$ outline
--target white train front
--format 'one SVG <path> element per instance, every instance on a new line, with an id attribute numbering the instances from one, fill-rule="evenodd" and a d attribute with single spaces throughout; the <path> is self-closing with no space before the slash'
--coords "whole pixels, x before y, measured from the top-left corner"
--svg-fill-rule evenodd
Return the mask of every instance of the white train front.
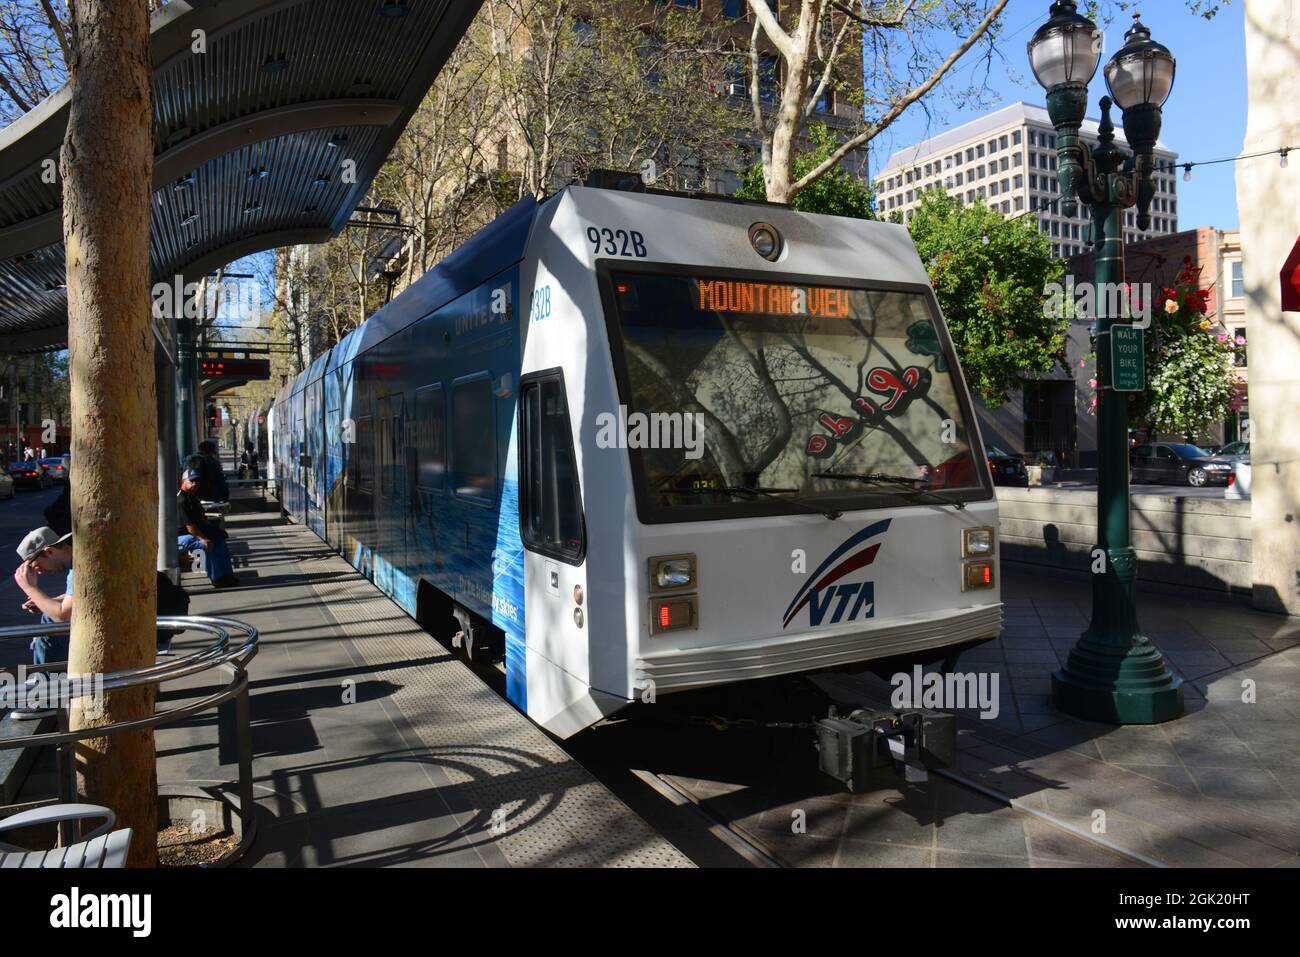
<path id="1" fill-rule="evenodd" d="M 521 202 L 377 313 L 282 391 L 271 414 L 274 467 L 282 504 L 433 631 L 454 619 L 476 657 L 500 661 L 509 699 L 557 736 L 570 735 L 640 699 L 760 677 L 882 662 L 931 662 L 997 635 L 1002 625 L 996 563 L 997 506 L 971 403 L 926 274 L 904 227 L 724 200 L 570 186 L 542 203 Z"/>

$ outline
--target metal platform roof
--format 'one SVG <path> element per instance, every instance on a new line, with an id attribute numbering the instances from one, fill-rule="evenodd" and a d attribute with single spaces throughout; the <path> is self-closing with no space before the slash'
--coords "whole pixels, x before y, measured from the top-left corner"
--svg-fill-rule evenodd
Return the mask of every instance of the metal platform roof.
<path id="1" fill-rule="evenodd" d="M 238 258 L 278 246 L 325 241 L 343 228 L 412 115 L 481 5 L 481 0 L 172 0 L 151 22 L 155 143 L 150 249 L 152 279 L 198 278 Z M 54 176 L 68 118 L 69 92 L 67 85 L 0 133 L 0 352 L 40 351 L 66 346 L 67 314 L 60 186 Z M 194 53 L 195 31 L 202 30 L 207 52 Z"/>

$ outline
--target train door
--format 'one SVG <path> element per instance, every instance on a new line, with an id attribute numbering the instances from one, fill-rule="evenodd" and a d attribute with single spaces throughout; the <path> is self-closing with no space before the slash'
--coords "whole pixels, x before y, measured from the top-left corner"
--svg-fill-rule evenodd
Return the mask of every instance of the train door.
<path id="1" fill-rule="evenodd" d="M 376 455 L 379 484 L 376 509 L 378 554 L 375 566 L 375 583 L 387 594 L 397 598 L 400 578 L 406 567 L 406 501 L 405 460 L 402 448 L 405 439 L 403 394 L 397 393 L 380 398 L 376 405 Z"/>
<path id="2" fill-rule="evenodd" d="M 306 462 L 305 425 L 303 403 L 303 394 L 293 396 L 294 412 L 293 451 L 292 467 L 293 471 L 293 505 L 291 510 L 298 521 L 305 523 L 305 504 Z"/>
<path id="3" fill-rule="evenodd" d="M 391 397 L 389 439 L 387 450 L 391 500 L 389 504 L 391 557 L 394 573 L 391 595 L 401 605 L 413 613 L 415 608 L 415 588 L 408 564 L 410 556 L 410 501 L 407 422 L 404 395 L 399 393 Z"/>
<path id="4" fill-rule="evenodd" d="M 304 420 L 306 433 L 305 504 L 305 525 L 321 538 L 325 538 L 323 489 L 324 485 L 323 422 L 322 418 L 323 400 L 323 382 L 319 379 L 307 386 L 304 395 L 305 413 Z"/>
<path id="5" fill-rule="evenodd" d="M 584 562 L 586 550 L 585 521 L 563 373 L 558 369 L 524 375 L 519 390 L 518 455 L 519 512 L 525 575 L 525 620 L 528 624 L 527 645 L 584 683 L 588 680 L 589 667 L 585 621 L 587 610 L 580 600 L 586 586 Z"/>

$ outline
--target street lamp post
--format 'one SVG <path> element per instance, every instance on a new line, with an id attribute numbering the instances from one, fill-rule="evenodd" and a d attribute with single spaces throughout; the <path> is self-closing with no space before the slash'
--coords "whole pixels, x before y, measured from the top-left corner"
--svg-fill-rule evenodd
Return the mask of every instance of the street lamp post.
<path id="1" fill-rule="evenodd" d="M 1086 111 L 1089 86 L 1101 56 L 1101 34 L 1093 22 L 1078 14 L 1076 0 L 1055 0 L 1048 19 L 1028 44 L 1031 67 L 1047 93 L 1048 110 L 1057 135 L 1058 171 L 1064 215 L 1074 216 L 1081 200 L 1092 214 L 1096 288 L 1114 289 L 1124 282 L 1123 210 L 1137 206 L 1139 228 L 1147 229 L 1154 190 L 1154 150 L 1161 126 L 1161 108 L 1174 82 L 1175 60 L 1167 49 L 1153 40 L 1136 15 L 1125 44 L 1104 68 L 1111 96 L 1102 98 L 1098 145 L 1089 152 L 1079 139 Z M 1176 718 L 1183 713 L 1183 687 L 1138 625 L 1135 598 L 1136 557 L 1130 542 L 1128 419 L 1125 393 L 1114 391 L 1109 343 L 1112 328 L 1125 317 L 1111 314 L 1117 297 L 1093 296 L 1097 305 L 1098 455 L 1098 544 L 1104 564 L 1093 569 L 1091 622 L 1071 651 L 1066 665 L 1052 676 L 1053 700 L 1057 709 L 1080 718 L 1119 724 L 1151 724 Z M 1111 104 L 1121 107 L 1125 133 L 1132 152 L 1115 143 Z"/>

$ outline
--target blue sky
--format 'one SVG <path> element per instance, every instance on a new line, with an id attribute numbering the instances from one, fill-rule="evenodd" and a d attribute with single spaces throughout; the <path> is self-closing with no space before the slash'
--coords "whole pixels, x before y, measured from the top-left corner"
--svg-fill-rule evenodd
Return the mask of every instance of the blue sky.
<path id="1" fill-rule="evenodd" d="M 1179 63 L 1175 84 L 1164 110 L 1162 142 L 1179 154 L 1179 162 L 1219 159 L 1242 153 L 1246 126 L 1246 71 L 1244 55 L 1244 0 L 1231 0 L 1211 22 L 1189 13 L 1182 0 L 1149 0 L 1141 6 L 1143 22 L 1152 30 L 1153 38 L 1169 47 Z M 995 59 L 989 66 L 972 50 L 943 85 L 956 89 L 981 82 L 987 69 L 987 85 L 998 100 L 987 109 L 956 110 L 931 93 L 931 117 L 915 106 L 872 144 L 871 166 L 873 177 L 894 151 L 974 118 L 991 109 L 1021 100 L 1045 105 L 1045 94 L 1030 72 L 1024 46 L 1047 17 L 1048 0 L 1012 0 L 1004 16 L 1006 25 L 1000 42 L 1004 59 Z M 1234 163 L 1194 168 L 1191 183 L 1178 178 L 1179 229 L 1207 226 L 1223 229 L 1238 228 Z M 1118 13 L 1106 30 L 1104 61 L 1123 44 L 1123 34 L 1131 22 L 1131 14 Z M 1098 100 L 1107 93 L 1100 66 L 1091 86 L 1090 117 L 1099 115 Z M 1262 157 L 1246 163 L 1278 162 L 1277 157 Z"/>

